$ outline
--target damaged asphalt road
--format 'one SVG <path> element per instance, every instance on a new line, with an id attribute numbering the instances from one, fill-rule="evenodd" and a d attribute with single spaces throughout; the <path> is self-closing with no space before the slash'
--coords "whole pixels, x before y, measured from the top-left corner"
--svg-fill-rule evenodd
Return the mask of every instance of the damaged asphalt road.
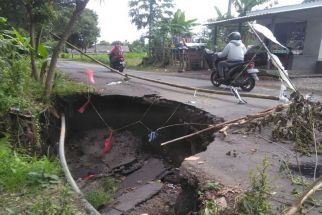
<path id="1" fill-rule="evenodd" d="M 66 74 L 73 80 L 86 83 L 87 78 L 85 73 L 87 69 L 91 69 L 94 71 L 95 83 L 94 87 L 99 94 L 106 95 L 123 95 L 137 97 L 154 94 L 170 100 L 174 100 L 183 103 L 192 105 L 218 116 L 222 117 L 226 120 L 237 118 L 252 113 L 258 112 L 274 106 L 279 103 L 276 101 L 248 98 L 244 99 L 249 103 L 246 105 L 237 105 L 238 100 L 237 100 L 232 96 L 213 95 L 185 90 L 148 82 L 134 79 L 124 82 L 122 77 L 99 65 L 61 60 L 58 63 L 58 68 Z M 158 74 L 151 72 L 145 72 L 129 70 L 130 71 L 125 70 L 125 72 L 143 77 L 194 87 L 210 89 L 214 89 L 209 80 L 181 77 L 177 77 L 172 75 L 162 74 Z M 279 92 L 279 86 L 275 89 L 264 87 L 256 87 L 252 93 L 258 93 L 278 96 Z M 120 80 L 123 83 L 119 84 Z"/>
<path id="2" fill-rule="evenodd" d="M 294 200 L 294 196 L 290 194 L 293 188 L 287 178 L 282 178 L 279 172 L 280 161 L 288 159 L 290 163 L 294 163 L 289 154 L 284 152 L 279 146 L 272 144 L 266 144 L 268 142 L 255 136 L 248 136 L 241 134 L 229 134 L 229 137 L 225 139 L 218 138 L 209 144 L 206 151 L 194 155 L 194 159 L 185 160 L 180 167 L 180 173 L 182 177 L 191 178 L 201 181 L 204 180 L 214 180 L 219 182 L 228 187 L 237 187 L 241 189 L 246 189 L 249 185 L 249 172 L 255 170 L 257 166 L 261 164 L 263 157 L 267 157 L 270 163 L 272 168 L 269 169 L 269 180 L 272 186 L 276 199 L 286 200 L 289 204 Z M 65 73 L 72 79 L 86 84 L 87 78 L 85 73 L 87 69 L 93 69 L 95 81 L 94 87 L 99 94 L 104 95 L 122 95 L 136 97 L 141 97 L 149 95 L 155 95 L 165 99 L 179 102 L 196 107 L 212 114 L 218 117 L 223 117 L 226 121 L 262 111 L 280 104 L 278 101 L 265 100 L 261 99 L 246 98 L 248 103 L 243 105 L 238 104 L 236 99 L 232 96 L 226 96 L 194 92 L 133 79 L 124 82 L 123 77 L 109 71 L 105 68 L 94 64 L 90 64 L 66 61 L 59 61 L 58 68 Z M 125 71 L 138 76 L 194 87 L 212 89 L 214 88 L 209 81 L 204 79 L 207 74 L 203 72 L 200 79 L 186 77 L 177 77 L 172 74 L 134 71 Z M 279 92 L 279 81 L 270 81 L 259 83 L 252 92 L 271 95 L 278 96 Z M 229 152 L 234 152 L 232 157 Z"/>

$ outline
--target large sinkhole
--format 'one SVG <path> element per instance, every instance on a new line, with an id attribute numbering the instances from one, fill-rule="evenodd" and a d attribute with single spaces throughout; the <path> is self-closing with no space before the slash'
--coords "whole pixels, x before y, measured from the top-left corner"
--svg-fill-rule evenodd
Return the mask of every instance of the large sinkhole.
<path id="1" fill-rule="evenodd" d="M 66 146 L 66 158 L 70 169 L 74 178 L 91 203 L 103 214 L 176 214 L 175 205 L 179 195 L 182 191 L 178 174 L 178 168 L 185 158 L 205 150 L 208 144 L 213 141 L 213 132 L 205 133 L 164 146 L 160 146 L 161 143 L 198 131 L 222 120 L 204 111 L 182 103 L 161 99 L 153 95 L 140 98 L 123 96 L 105 96 L 91 95 L 89 103 L 86 95 L 78 95 L 59 98 L 57 104 L 64 108 L 67 123 Z M 98 200 L 102 193 L 107 193 L 103 201 Z M 112 144 L 112 148 L 106 148 L 107 141 Z M 79 111 L 83 106 L 83 114 Z M 192 211 L 194 207 L 189 206 Z"/>

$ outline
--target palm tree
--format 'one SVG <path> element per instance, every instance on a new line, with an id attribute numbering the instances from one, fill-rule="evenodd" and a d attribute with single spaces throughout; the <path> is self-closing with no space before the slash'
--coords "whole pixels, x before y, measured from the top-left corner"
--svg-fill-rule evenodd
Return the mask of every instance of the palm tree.
<path id="1" fill-rule="evenodd" d="M 166 54 L 166 51 L 170 44 L 172 38 L 177 37 L 181 37 L 186 35 L 190 33 L 192 27 L 197 25 L 196 19 L 186 20 L 185 14 L 182 10 L 177 10 L 173 16 L 169 18 L 164 18 L 160 21 L 155 24 L 151 31 L 150 36 L 150 43 L 151 51 L 150 58 L 151 62 L 156 63 L 160 63 L 163 65 L 169 64 L 169 54 Z"/>
<path id="2" fill-rule="evenodd" d="M 244 16 L 256 6 L 260 5 L 267 2 L 272 1 L 270 0 L 234 0 L 234 5 L 237 11 L 238 12 L 240 17 L 243 16 Z"/>
<path id="3" fill-rule="evenodd" d="M 175 12 L 175 13 L 172 19 L 169 20 L 169 24 L 170 32 L 171 36 L 182 36 L 188 33 L 190 33 L 192 27 L 197 26 L 196 19 L 186 20 L 185 16 L 185 12 L 184 12 L 179 9 Z"/>
<path id="4" fill-rule="evenodd" d="M 235 2 L 233 2 L 236 9 L 239 14 L 239 17 L 246 16 L 247 12 L 251 11 L 254 7 L 268 2 L 273 0 L 232 0 Z M 238 27 L 239 31 L 242 31 L 242 23 L 239 23 Z"/>

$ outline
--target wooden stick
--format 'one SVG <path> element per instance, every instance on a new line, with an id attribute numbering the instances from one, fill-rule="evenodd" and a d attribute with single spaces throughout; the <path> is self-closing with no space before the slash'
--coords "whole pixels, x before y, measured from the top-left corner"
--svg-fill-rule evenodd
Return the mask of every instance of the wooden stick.
<path id="1" fill-rule="evenodd" d="M 169 86 L 183 89 L 207 93 L 222 95 L 227 95 L 231 96 L 232 94 L 229 92 L 222 91 L 216 90 L 212 90 L 200 88 L 194 88 L 192 87 L 175 84 L 162 81 L 158 81 L 153 79 L 146 78 L 134 75 L 126 74 L 122 73 L 95 59 L 89 55 L 80 50 L 79 48 L 70 43 L 66 41 L 66 43 L 74 49 L 81 53 L 85 56 L 89 58 L 93 61 L 102 66 L 109 69 L 114 72 L 126 78 L 130 77 L 133 78 L 150 82 Z M 241 93 L 239 93 L 241 96 L 246 97 L 263 99 L 274 100 L 278 101 L 280 99 L 276 96 L 273 96 L 261 94 Z M 50 33 L 58 39 L 61 38 L 53 33 Z"/>
<path id="2" fill-rule="evenodd" d="M 198 131 L 194 133 L 177 138 L 160 144 L 162 145 L 160 146 L 165 146 L 165 145 L 192 137 L 205 132 L 218 129 L 222 129 L 226 127 L 226 126 L 230 127 L 234 125 L 235 123 L 239 125 L 244 124 L 253 120 L 256 119 L 260 118 L 271 113 L 273 113 L 277 111 L 280 111 L 290 106 L 288 105 L 290 104 L 282 104 L 275 107 L 262 111 L 252 115 L 250 115 L 225 122 L 209 126 L 209 127 Z"/>
<path id="3" fill-rule="evenodd" d="M 310 187 L 307 191 L 303 193 L 301 197 L 294 203 L 290 209 L 285 215 L 294 215 L 300 208 L 303 203 L 313 194 L 319 189 L 322 187 L 322 174 Z"/>

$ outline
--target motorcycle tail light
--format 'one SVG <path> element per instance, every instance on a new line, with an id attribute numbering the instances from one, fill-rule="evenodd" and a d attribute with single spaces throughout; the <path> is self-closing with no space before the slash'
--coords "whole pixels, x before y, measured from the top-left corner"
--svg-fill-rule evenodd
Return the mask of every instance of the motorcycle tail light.
<path id="1" fill-rule="evenodd" d="M 250 62 L 247 66 L 248 69 L 253 69 L 255 66 L 256 65 L 252 62 Z"/>

